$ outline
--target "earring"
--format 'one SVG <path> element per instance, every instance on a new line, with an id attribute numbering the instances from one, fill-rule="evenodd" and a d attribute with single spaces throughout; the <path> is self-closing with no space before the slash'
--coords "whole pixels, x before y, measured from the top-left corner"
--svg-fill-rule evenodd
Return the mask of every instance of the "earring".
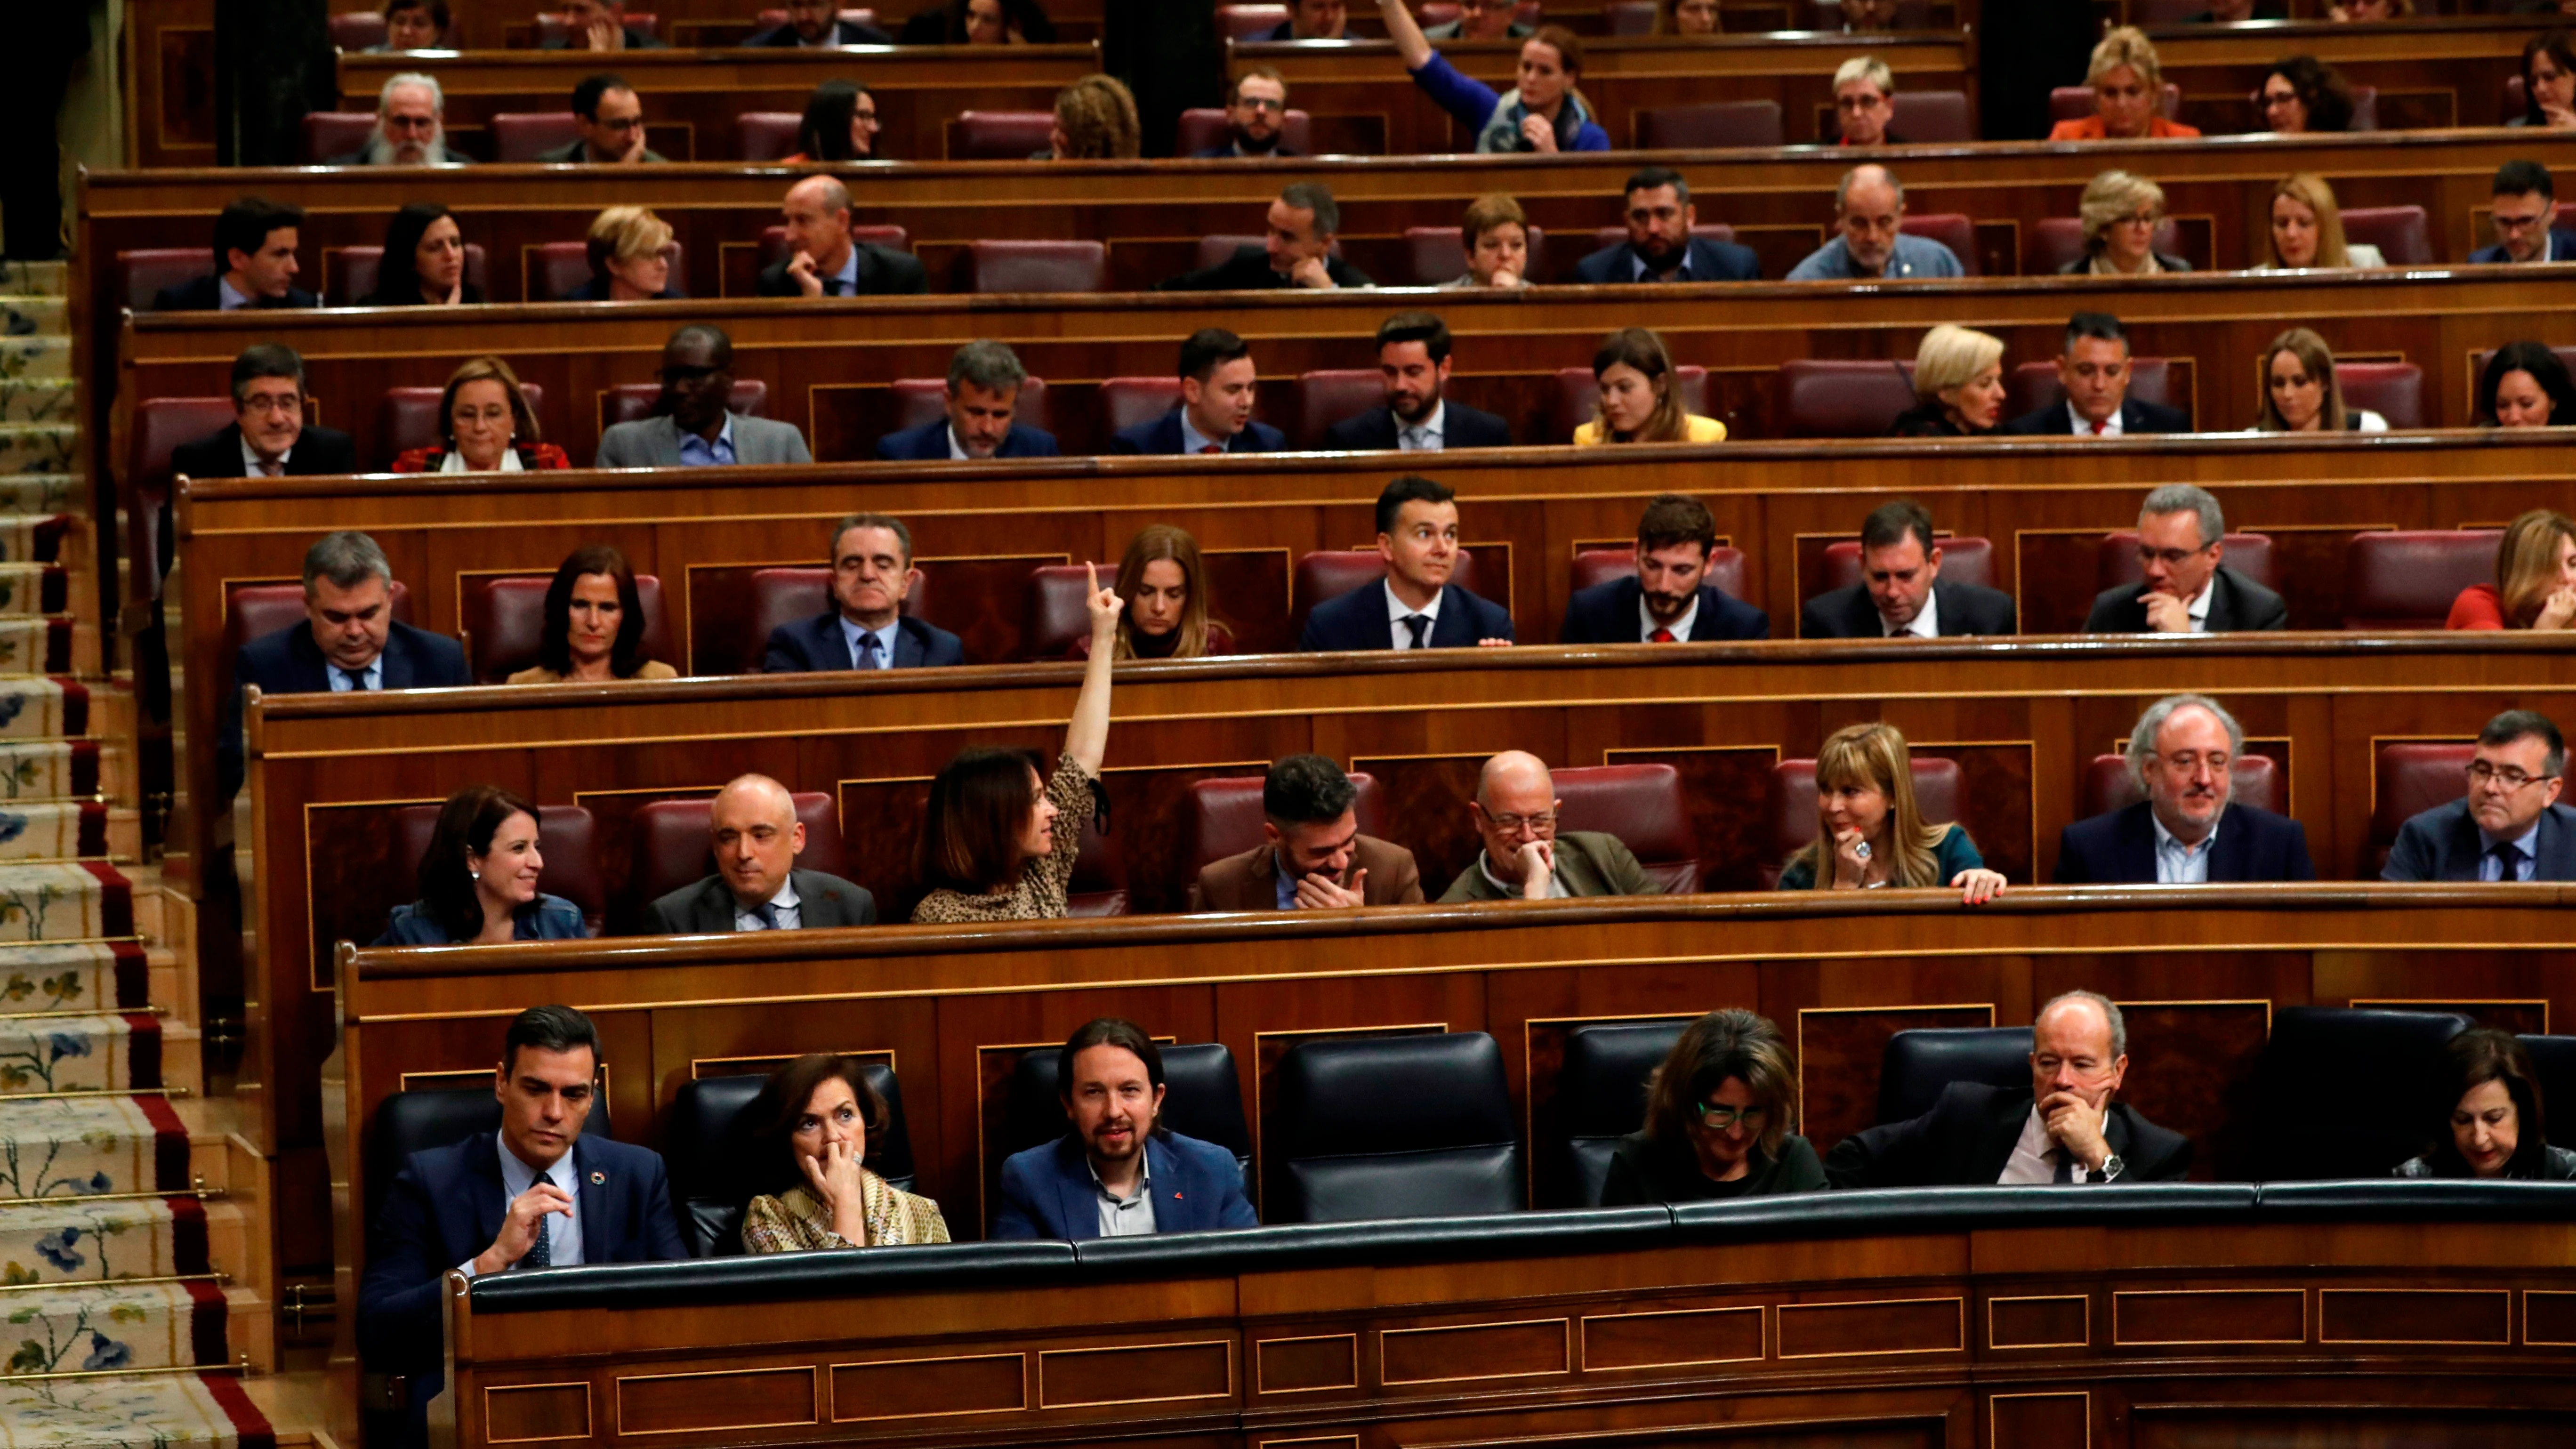
<path id="1" fill-rule="evenodd" d="M 469 870 L 470 879 L 479 883 L 480 875 L 479 870 Z"/>

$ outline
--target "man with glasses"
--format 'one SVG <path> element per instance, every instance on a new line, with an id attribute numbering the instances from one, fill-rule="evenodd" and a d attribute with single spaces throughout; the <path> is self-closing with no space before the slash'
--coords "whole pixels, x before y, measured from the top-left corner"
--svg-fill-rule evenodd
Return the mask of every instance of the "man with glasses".
<path id="1" fill-rule="evenodd" d="M 2142 503 L 2138 529 L 2141 581 L 2106 589 L 2097 596 L 2083 629 L 2084 633 L 2216 633 L 2286 629 L 2288 609 L 2279 595 L 2223 564 L 2224 515 L 2213 495 L 2193 485 L 2175 484 L 2155 488 Z"/>
<path id="2" fill-rule="evenodd" d="M 1267 157 L 1294 157 L 1302 154 L 1284 144 L 1288 89 L 1283 76 L 1273 67 L 1262 65 L 1248 68 L 1235 78 L 1225 112 L 1229 133 L 1226 142 L 1194 152 L 1191 159 L 1231 159 Z"/>
<path id="3" fill-rule="evenodd" d="M 2465 798 L 2421 812 L 2403 825 L 2382 876 L 2387 881 L 2576 882 L 2576 809 L 2560 803 L 2565 752 L 2561 731 L 2538 712 L 2516 709 L 2496 715 L 2480 733 L 2466 776 Z"/>
<path id="4" fill-rule="evenodd" d="M 1525 39 L 1533 33 L 1533 27 L 1518 22 L 1516 0 L 1461 0 L 1459 18 L 1424 28 L 1424 37 L 1432 41 Z"/>
<path id="5" fill-rule="evenodd" d="M 1868 54 L 1846 60 L 1835 72 L 1833 90 L 1838 129 L 1837 144 L 1844 146 L 1871 146 L 1905 144 L 1890 126 L 1894 113 L 1892 72 L 1883 60 Z"/>
<path id="6" fill-rule="evenodd" d="M 1903 185 L 1886 166 L 1864 165 L 1847 171 L 1836 190 L 1837 236 L 1797 264 L 1786 277 L 1791 281 L 1914 278 L 1957 278 L 1963 275 L 1962 262 L 1945 244 L 1902 231 L 1905 207 Z"/>
<path id="7" fill-rule="evenodd" d="M 737 414 L 728 409 L 734 380 L 730 339 L 720 328 L 704 323 L 680 327 L 665 344 L 659 376 L 663 393 L 655 416 L 612 425 L 601 434 L 594 465 L 607 468 L 806 463 L 813 461 L 801 433 L 791 424 Z"/>
<path id="8" fill-rule="evenodd" d="M 402 73 L 389 78 L 381 88 L 376 122 L 367 142 L 356 151 L 327 158 L 322 164 L 335 167 L 403 165 L 463 165 L 470 159 L 446 146 L 443 128 L 443 92 L 434 77 L 419 73 Z"/>
<path id="9" fill-rule="evenodd" d="M 602 73 L 587 77 L 573 89 L 571 107 L 580 134 L 565 145 L 536 154 L 533 161 L 549 164 L 622 164 L 661 163 L 666 159 L 647 148 L 641 98 L 620 76 Z"/>
<path id="10" fill-rule="evenodd" d="M 2295 820 L 2233 800 L 2233 768 L 2244 752 L 2239 722 L 2214 700 L 2195 694 L 2177 694 L 2158 701 L 2142 714 L 2127 745 L 2129 776 L 2146 798 L 2138 803 L 2067 826 L 2062 833 L 2054 879 L 2057 884 L 2185 884 L 2310 881 L 2316 878 L 2302 826 Z"/>
<path id="11" fill-rule="evenodd" d="M 1617 836 L 1598 832 L 1558 832 L 1561 803 L 1555 796 L 1549 767 L 1534 754 L 1507 750 L 1485 762 L 1470 812 L 1484 847 L 1477 860 L 1458 876 L 1441 898 L 1444 903 L 1493 900 L 1656 895 L 1663 893 Z"/>
<path id="12" fill-rule="evenodd" d="M 843 518 L 834 528 L 831 549 L 831 609 L 816 618 L 781 625 L 772 631 L 765 648 L 764 672 L 778 673 L 950 666 L 964 663 L 961 639 L 920 619 L 901 615 L 902 604 L 921 576 L 913 564 L 911 535 L 901 520 L 885 514 L 859 513 Z"/>
<path id="13" fill-rule="evenodd" d="M 2522 263 L 2576 260 L 2576 233 L 2555 228 L 2554 183 L 2548 170 L 2537 162 L 2518 158 L 2502 164 L 2492 180 L 2492 214 L 2497 243 L 2475 251 L 2468 260 L 2473 263 Z"/>

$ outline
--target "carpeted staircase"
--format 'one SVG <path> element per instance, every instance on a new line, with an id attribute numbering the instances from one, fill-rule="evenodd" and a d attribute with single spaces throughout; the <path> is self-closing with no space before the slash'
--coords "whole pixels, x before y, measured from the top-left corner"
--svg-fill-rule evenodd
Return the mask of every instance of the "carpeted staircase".
<path id="1" fill-rule="evenodd" d="M 242 1365 L 265 1368 L 272 1353 L 268 1306 L 251 1289 L 261 1236 L 232 1184 L 235 1154 L 204 1091 L 188 913 L 147 862 L 137 795 L 135 693 L 107 669 L 98 610 L 97 522 L 89 517 L 61 264 L 0 263 L 0 1449 L 151 1449 L 180 1444 L 272 1449 L 278 1439 L 246 1388 Z"/>

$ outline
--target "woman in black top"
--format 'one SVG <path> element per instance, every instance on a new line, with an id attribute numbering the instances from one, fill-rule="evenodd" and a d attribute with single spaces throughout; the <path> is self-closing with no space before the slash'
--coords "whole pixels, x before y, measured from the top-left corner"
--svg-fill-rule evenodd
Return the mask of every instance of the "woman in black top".
<path id="1" fill-rule="evenodd" d="M 1794 1079 L 1785 1042 L 1774 1023 L 1746 1009 L 1732 1008 L 1710 1012 L 1686 1030 L 1648 1084 L 1648 1110 L 1645 1128 L 1619 1140 L 1606 1176 L 1602 1206 L 1695 1201 L 1824 1189 L 1827 1183 L 1819 1157 L 1807 1139 L 1794 1134 Z"/>
<path id="2" fill-rule="evenodd" d="M 461 304 L 476 304 L 483 300 L 480 290 L 464 280 L 465 250 L 459 226 L 449 209 L 435 202 L 417 202 L 402 206 L 389 224 L 375 290 L 357 304 L 370 307 Z"/>
<path id="3" fill-rule="evenodd" d="M 2394 1175 L 2410 1178 L 2473 1178 L 2560 1181 L 2576 1179 L 2576 1152 L 2547 1143 L 2540 1091 L 2527 1052 L 2512 1034 L 2480 1027 L 2451 1037 L 2430 1075 L 2426 1127 L 2431 1150 L 2398 1166 Z"/>

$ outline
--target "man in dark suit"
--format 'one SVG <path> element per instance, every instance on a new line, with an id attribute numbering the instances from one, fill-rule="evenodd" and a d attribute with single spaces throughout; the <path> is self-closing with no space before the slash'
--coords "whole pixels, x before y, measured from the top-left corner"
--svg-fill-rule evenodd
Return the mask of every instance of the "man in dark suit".
<path id="1" fill-rule="evenodd" d="M 571 107 L 579 134 L 567 144 L 538 153 L 533 160 L 549 164 L 624 164 L 661 163 L 666 159 L 648 148 L 640 96 L 618 75 L 602 73 L 588 76 L 577 84 L 572 94 Z"/>
<path id="2" fill-rule="evenodd" d="M 2382 876 L 2389 881 L 2576 882 L 2576 809 L 2560 803 L 2566 752 L 2560 731 L 2544 714 L 2518 709 L 2499 714 L 2481 730 L 2467 775 L 2466 796 L 2417 814 L 2403 825 Z"/>
<path id="3" fill-rule="evenodd" d="M 244 349 L 233 364 L 231 385 L 237 420 L 211 436 L 174 447 L 170 464 L 174 474 L 195 478 L 237 478 L 251 476 L 320 476 L 358 472 L 353 439 L 344 432 L 305 424 L 304 371 L 299 354 L 282 344 L 258 343 Z"/>
<path id="4" fill-rule="evenodd" d="M 539 1006 L 521 1012 L 509 1025 L 495 1076 L 500 1128 L 411 1154 L 386 1193 L 374 1224 L 356 1314 L 360 1355 L 369 1372 L 395 1376 L 395 1402 L 409 1415 L 414 1442 L 424 1442 L 426 1405 L 440 1391 L 443 1372 L 443 1279 L 452 1270 L 475 1276 L 533 1268 L 686 1259 L 662 1159 L 650 1150 L 581 1134 L 600 1085 L 600 1049 L 595 1027 L 582 1013 L 565 1006 Z"/>
<path id="5" fill-rule="evenodd" d="M 1228 330 L 1210 327 L 1197 331 L 1182 342 L 1177 362 L 1182 404 L 1159 418 L 1119 430 L 1112 439 L 1111 454 L 1171 456 L 1285 451 L 1288 442 L 1279 430 L 1252 418 L 1258 376 L 1246 342 Z"/>
<path id="6" fill-rule="evenodd" d="M 1226 108 L 1229 135 L 1224 143 L 1195 151 L 1190 159 L 1228 159 L 1274 157 L 1295 157 L 1301 154 L 1284 144 L 1288 88 L 1279 71 L 1267 64 L 1248 67 L 1235 77 Z"/>
<path id="7" fill-rule="evenodd" d="M 159 289 L 154 300 L 154 311 L 234 310 L 240 308 L 308 308 L 320 305 L 315 294 L 292 285 L 300 270 L 296 254 L 304 215 L 300 208 L 246 195 L 227 205 L 216 219 L 213 247 L 215 271 L 190 281 Z"/>
<path id="8" fill-rule="evenodd" d="M 1376 510 L 1379 550 L 1388 567 L 1384 579 L 1314 606 L 1297 647 L 1302 651 L 1414 649 L 1509 645 L 1515 637 L 1508 611 L 1450 581 L 1459 559 L 1459 514 L 1453 490 L 1425 477 L 1407 476 L 1391 481 L 1380 495 Z"/>
<path id="9" fill-rule="evenodd" d="M 2014 435 L 2107 436 L 2190 432 L 2190 419 L 2178 409 L 2130 398 L 2131 356 L 2125 329 L 2115 316 L 2097 312 L 2077 312 L 2069 321 L 2057 367 L 2065 397 L 2008 422 L 2002 431 Z"/>
<path id="10" fill-rule="evenodd" d="M 2492 213 L 2497 243 L 2473 252 L 2468 260 L 2478 264 L 2576 261 L 2576 232 L 2555 229 L 2554 183 L 2548 169 L 2528 158 L 2505 161 L 2491 181 Z"/>
<path id="11" fill-rule="evenodd" d="M 1802 638 L 1924 638 L 2014 634 L 2015 608 L 2012 596 L 1984 586 L 1939 580 L 1942 555 L 1929 511 L 1909 500 L 1879 506 L 1865 520 L 1861 535 L 1862 582 L 1813 597 L 1801 609 Z"/>
<path id="12" fill-rule="evenodd" d="M 835 526 L 831 548 L 833 609 L 815 618 L 776 626 L 767 640 L 763 670 L 776 673 L 950 666 L 964 663 L 959 637 L 899 611 L 920 574 L 912 565 L 912 543 L 907 526 L 890 515 L 864 513 L 847 516 Z"/>
<path id="13" fill-rule="evenodd" d="M 1028 375 L 1014 352 L 1003 342 L 981 340 L 962 345 L 952 356 L 946 379 L 946 418 L 883 436 L 875 447 L 878 460 L 927 461 L 1059 456 L 1056 438 L 1042 430 L 1018 424 L 1015 410 Z"/>
<path id="14" fill-rule="evenodd" d="M 1326 432 L 1331 447 L 1341 450 L 1447 451 L 1451 449 L 1510 446 L 1509 426 L 1498 416 L 1444 400 L 1443 392 L 1451 373 L 1452 338 L 1442 319 L 1428 312 L 1403 312 L 1385 319 L 1376 335 L 1379 369 L 1386 388 L 1386 408 L 1375 408 L 1337 422 Z"/>
<path id="15" fill-rule="evenodd" d="M 1708 565 L 1716 547 L 1715 520 L 1704 505 L 1688 495 L 1664 494 L 1651 499 L 1638 524 L 1634 573 L 1578 591 L 1571 597 L 1558 642 L 1572 644 L 1699 642 L 1768 639 L 1768 613 L 1733 598 L 1707 580 Z"/>
<path id="16" fill-rule="evenodd" d="M 329 158 L 322 164 L 333 167 L 412 165 L 454 166 L 466 164 L 469 159 L 446 144 L 443 126 L 443 90 L 434 77 L 416 71 L 390 76 L 380 88 L 376 122 L 366 143 L 356 150 Z"/>
<path id="17" fill-rule="evenodd" d="M 2154 489 L 2144 501 L 2138 527 L 2143 578 L 2140 583 L 2115 586 L 2098 594 L 2084 627 L 2085 633 L 2213 633 L 2286 629 L 2287 606 L 2279 595 L 2222 564 L 2224 516 L 2214 496 L 2193 485 L 2171 484 Z"/>
<path id="18" fill-rule="evenodd" d="M 308 548 L 302 571 L 307 621 L 248 641 L 238 649 L 217 738 L 219 800 L 227 807 L 244 776 L 242 727 L 248 686 L 257 686 L 264 695 L 470 686 L 473 682 L 462 649 L 455 641 L 392 619 L 391 569 L 379 546 L 365 533 L 344 531 L 326 535 Z"/>
<path id="19" fill-rule="evenodd" d="M 1159 1052 L 1149 1034 L 1130 1021 L 1103 1017 L 1078 1028 L 1057 1055 L 1060 1099 L 1070 1124 L 1062 1138 L 1012 1155 L 1003 1164 L 992 1238 L 1080 1240 L 1258 1226 L 1258 1219 L 1243 1190 L 1241 1169 L 1230 1149 L 1174 1133 L 1159 1120 L 1166 1089 Z"/>
<path id="20" fill-rule="evenodd" d="M 728 783 L 710 804 L 710 842 L 718 873 L 659 897 L 650 907 L 654 930 L 664 934 L 706 934 L 756 930 L 817 929 L 874 924 L 877 915 L 870 891 L 824 872 L 793 868 L 807 838 L 789 790 L 769 777 L 749 773 Z"/>
<path id="21" fill-rule="evenodd" d="M 1263 843 L 1202 867 L 1197 880 L 1196 909 L 1227 912 L 1341 908 L 1364 905 L 1414 904 L 1424 901 L 1418 867 L 1409 849 L 1358 832 L 1355 784 L 1331 761 L 1315 754 L 1297 754 L 1275 761 L 1265 777 Z"/>
<path id="22" fill-rule="evenodd" d="M 2130 774 L 2147 799 L 2121 809 L 2070 824 L 2062 832 L 2055 875 L 2056 884 L 2183 884 L 2314 881 L 2316 875 L 2300 822 L 2233 800 L 2233 766 L 2244 750 L 2242 728 L 2218 702 L 2194 693 L 2161 698 L 2141 715 L 2126 750 Z"/>
<path id="23" fill-rule="evenodd" d="M 1576 279 L 1587 284 L 1688 281 L 1704 282 L 1759 279 L 1758 257 L 1748 247 L 1691 235 L 1697 217 L 1686 178 L 1669 167 L 1648 166 L 1630 176 L 1624 192 L 1628 240 L 1579 260 Z"/>
<path id="24" fill-rule="evenodd" d="M 1666 888 L 1648 875 L 1624 842 L 1608 832 L 1558 830 L 1562 801 L 1555 796 L 1552 776 L 1545 762 L 1527 751 L 1505 751 L 1487 759 L 1469 807 L 1483 849 L 1440 898 L 1444 903 L 1478 901 L 1661 895 Z"/>
<path id="25" fill-rule="evenodd" d="M 761 297 L 808 297 L 917 294 L 927 293 L 926 272 L 919 260 L 907 253 L 853 239 L 851 201 L 846 185 L 832 176 L 808 176 L 792 186 L 781 209 L 790 255 L 760 272 L 754 291 Z"/>
<path id="26" fill-rule="evenodd" d="M 561 13 L 566 23 L 567 35 L 542 42 L 540 49 L 604 51 L 655 49 L 666 48 L 665 42 L 626 25 L 624 0 L 563 0 Z"/>
<path id="27" fill-rule="evenodd" d="M 2117 1006 L 2095 992 L 2060 994 L 2043 1008 L 2034 1022 L 2030 1088 L 2001 1088 L 1973 1082 L 1951 1081 L 1930 1111 L 1911 1120 L 1874 1126 L 1843 1139 L 1825 1156 L 1826 1175 L 1835 1188 L 1865 1188 L 2052 1183 L 2117 1184 L 2177 1180 L 2187 1171 L 2193 1147 L 2188 1138 L 2153 1124 L 2125 1104 L 2112 1102 L 2127 1069 L 2125 1026 Z"/>
<path id="28" fill-rule="evenodd" d="M 811 48 L 893 44 L 891 36 L 875 27 L 839 18 L 840 0 L 786 0 L 787 23 L 751 38 L 745 45 L 772 48 Z"/>
<path id="29" fill-rule="evenodd" d="M 1318 182 L 1298 182 L 1286 186 L 1267 211 L 1265 240 L 1261 247 L 1244 246 L 1217 266 L 1185 273 L 1160 283 L 1157 290 L 1198 291 L 1365 288 L 1376 285 L 1366 274 L 1333 254 L 1339 219 L 1338 206 L 1329 188 Z"/>

